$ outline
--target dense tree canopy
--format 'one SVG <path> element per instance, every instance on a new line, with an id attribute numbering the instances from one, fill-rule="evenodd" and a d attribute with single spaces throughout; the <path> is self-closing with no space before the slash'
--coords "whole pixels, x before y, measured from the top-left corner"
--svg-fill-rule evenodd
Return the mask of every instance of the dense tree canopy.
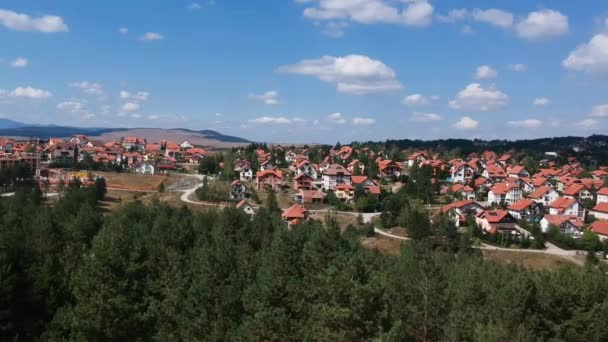
<path id="1" fill-rule="evenodd" d="M 461 341 L 565 340 L 595 341 L 608 339 L 608 327 L 604 322 L 608 312 L 608 281 L 603 273 L 584 267 L 564 267 L 555 271 L 531 271 L 485 261 L 470 248 L 439 249 L 428 233 L 431 228 L 449 240 L 459 240 L 454 227 L 440 218 L 432 223 L 412 204 L 406 217 L 415 226 L 416 241 L 406 244 L 400 257 L 390 257 L 362 248 L 359 243 L 361 236 L 351 231 L 342 233 L 333 219 L 324 225 L 314 222 L 289 229 L 282 223 L 275 203 L 269 199 L 270 210 L 262 207 L 253 219 L 234 208 L 195 214 L 186 208 L 177 209 L 158 203 L 146 205 L 136 202 L 105 216 L 100 215 L 96 206 L 98 191 L 68 185 L 64 197 L 51 207 L 38 200 L 34 191 L 20 191 L 13 197 L 0 200 L 0 340 L 130 341 L 257 340 L 293 341 L 308 340 L 438 340 Z"/>

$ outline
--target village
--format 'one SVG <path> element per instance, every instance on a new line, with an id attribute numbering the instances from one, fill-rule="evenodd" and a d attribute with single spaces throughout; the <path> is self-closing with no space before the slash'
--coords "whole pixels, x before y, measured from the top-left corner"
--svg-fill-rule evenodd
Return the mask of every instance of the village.
<path id="1" fill-rule="evenodd" d="M 183 193 L 176 203 L 212 207 L 234 206 L 253 216 L 272 192 L 283 211 L 282 217 L 288 226 L 293 227 L 312 219 L 322 219 L 329 212 L 336 213 L 348 223 L 373 224 L 377 232 L 387 234 L 394 230 L 382 222 L 382 214 L 391 196 L 414 186 L 416 182 L 429 182 L 425 189 L 415 191 L 428 193 L 428 198 L 420 201 L 432 216 L 443 214 L 462 232 L 474 225 L 482 230 L 483 243 L 505 248 L 525 239 L 535 239 L 534 229 L 545 235 L 550 234 L 565 246 L 571 248 L 586 235 L 593 234 L 600 241 L 608 240 L 608 167 L 600 166 L 592 170 L 585 169 L 576 158 L 566 156 L 564 164 L 558 164 L 550 153 L 536 164 L 522 165 L 522 154 L 485 152 L 447 160 L 426 150 L 387 152 L 366 147 L 336 146 L 332 147 L 264 145 L 236 146 L 230 150 L 214 151 L 187 142 L 148 141 L 144 138 L 128 136 L 117 141 L 103 142 L 91 140 L 84 135 L 75 135 L 70 138 L 28 141 L 0 138 L 0 169 L 5 170 L 21 165 L 27 167 L 34 179 L 46 193 L 57 195 L 71 180 L 77 179 L 84 185 L 93 184 L 95 176 L 109 178 L 109 189 L 138 192 L 161 192 L 167 188 Z M 406 230 L 397 227 L 395 239 L 408 239 Z M 3 187 L 5 192 L 10 191 L 10 182 L 5 176 Z M 427 179 L 416 179 L 413 173 L 426 175 Z M 153 180 L 142 186 L 145 176 Z M 168 174 L 172 180 L 172 185 L 167 182 Z"/>

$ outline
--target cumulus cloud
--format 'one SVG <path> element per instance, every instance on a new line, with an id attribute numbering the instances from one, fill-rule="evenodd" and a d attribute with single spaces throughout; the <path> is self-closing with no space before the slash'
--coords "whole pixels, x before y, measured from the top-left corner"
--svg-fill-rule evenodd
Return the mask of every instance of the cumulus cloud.
<path id="1" fill-rule="evenodd" d="M 447 15 L 438 15 L 437 18 L 440 22 L 449 23 L 453 23 L 464 20 L 468 17 L 469 13 L 468 9 L 462 8 L 460 9 L 454 9 L 449 11 Z"/>
<path id="2" fill-rule="evenodd" d="M 279 95 L 278 91 L 274 90 L 270 90 L 262 94 L 249 94 L 248 97 L 249 99 L 254 100 L 261 101 L 266 104 L 271 105 L 275 105 L 279 103 Z"/>
<path id="3" fill-rule="evenodd" d="M 355 117 L 353 120 L 353 124 L 356 125 L 372 125 L 376 123 L 376 120 L 372 118 Z"/>
<path id="4" fill-rule="evenodd" d="M 585 119 L 584 119 L 576 123 L 579 126 L 586 128 L 590 128 L 595 126 L 599 124 L 599 121 L 595 119 L 589 118 Z"/>
<path id="5" fill-rule="evenodd" d="M 527 70 L 527 66 L 523 64 L 512 64 L 508 66 L 510 70 L 517 72 L 524 72 Z"/>
<path id="6" fill-rule="evenodd" d="M 483 111 L 490 111 L 506 105 L 509 99 L 505 93 L 493 88 L 484 89 L 479 83 L 472 83 L 468 85 L 456 95 L 455 99 L 449 102 L 450 108 Z"/>
<path id="7" fill-rule="evenodd" d="M 71 100 L 69 101 L 65 101 L 58 104 L 57 107 L 60 110 L 65 112 L 76 113 L 81 113 L 85 111 L 86 109 L 86 104 L 82 101 Z"/>
<path id="8" fill-rule="evenodd" d="M 591 112 L 590 115 L 592 117 L 600 118 L 607 117 L 608 117 L 608 104 L 601 104 L 603 105 L 598 105 L 593 107 Z"/>
<path id="9" fill-rule="evenodd" d="M 192 11 L 197 11 L 201 9 L 203 7 L 198 3 L 193 2 L 188 5 L 188 9 Z"/>
<path id="10" fill-rule="evenodd" d="M 18 31 L 35 31 L 45 33 L 68 32 L 68 27 L 60 16 L 46 15 L 35 18 L 25 14 L 3 9 L 0 9 L 0 24 L 11 30 Z"/>
<path id="11" fill-rule="evenodd" d="M 133 102 L 127 102 L 122 106 L 122 110 L 125 112 L 131 113 L 139 111 L 141 107 L 139 103 Z"/>
<path id="12" fill-rule="evenodd" d="M 15 59 L 10 62 L 10 66 L 14 68 L 22 68 L 27 67 L 29 63 L 27 59 L 22 57 L 20 57 Z"/>
<path id="13" fill-rule="evenodd" d="M 47 99 L 54 95 L 49 91 L 41 89 L 31 87 L 30 85 L 25 87 L 18 87 L 11 91 L 4 90 L 0 89 L 0 97 L 5 96 L 15 98 L 27 98 L 36 100 Z"/>
<path id="14" fill-rule="evenodd" d="M 346 120 L 340 112 L 330 114 L 327 118 L 327 121 L 334 124 L 344 124 L 347 122 Z"/>
<path id="15" fill-rule="evenodd" d="M 148 32 L 146 33 L 140 37 L 140 40 L 145 41 L 155 41 L 162 40 L 165 38 L 162 34 L 154 32 Z"/>
<path id="16" fill-rule="evenodd" d="M 315 7 L 308 7 L 304 9 L 303 14 L 306 18 L 318 21 L 333 20 L 348 20 L 363 24 L 392 24 L 412 26 L 425 26 L 431 23 L 434 9 L 432 5 L 426 0 L 402 0 L 403 6 L 396 6 L 395 2 L 385 0 L 316 0 L 308 3 L 315 3 Z"/>
<path id="17" fill-rule="evenodd" d="M 150 93 L 145 91 L 140 91 L 133 93 L 123 90 L 119 93 L 120 98 L 124 100 L 128 100 L 136 102 L 143 102 L 147 101 L 150 95 Z"/>
<path id="18" fill-rule="evenodd" d="M 495 78 L 498 76 L 498 72 L 489 66 L 487 65 L 481 65 L 483 66 L 479 66 L 476 70 L 475 77 L 477 79 L 488 79 Z"/>
<path id="19" fill-rule="evenodd" d="M 533 104 L 537 106 L 544 106 L 550 104 L 551 100 L 545 97 L 539 97 L 541 98 L 536 98 L 533 100 Z"/>
<path id="20" fill-rule="evenodd" d="M 298 63 L 291 65 L 282 66 L 278 68 L 278 72 L 301 75 L 314 76 L 324 82 L 335 84 L 339 92 L 357 95 L 363 95 L 374 93 L 388 92 L 402 89 L 403 85 L 396 79 L 396 73 L 389 67 L 382 62 L 363 55 L 349 55 L 342 57 L 324 56 L 318 59 L 303 60 Z"/>
<path id="21" fill-rule="evenodd" d="M 504 28 L 512 27 L 514 21 L 513 14 L 499 9 L 486 9 L 488 10 L 475 9 L 472 13 L 473 19 L 477 21 L 487 23 L 493 26 Z"/>
<path id="22" fill-rule="evenodd" d="M 442 116 L 438 114 L 434 113 L 427 113 L 417 112 L 415 113 L 414 113 L 410 116 L 409 121 L 414 122 L 425 123 L 430 122 L 434 122 L 443 120 Z"/>
<path id="23" fill-rule="evenodd" d="M 562 63 L 563 68 L 577 71 L 581 71 L 589 73 L 608 73 L 608 33 L 601 33 L 594 36 L 588 43 L 580 45 L 573 51 L 569 55 Z"/>
<path id="24" fill-rule="evenodd" d="M 456 129 L 463 130 L 471 130 L 475 129 L 479 126 L 479 122 L 467 116 L 465 116 L 455 123 L 454 126 Z"/>
<path id="25" fill-rule="evenodd" d="M 129 31 L 127 27 L 122 27 L 118 29 L 119 33 L 124 35 L 128 34 Z"/>
<path id="26" fill-rule="evenodd" d="M 522 120 L 508 121 L 507 124 L 508 126 L 516 128 L 536 128 L 542 126 L 542 121 L 537 119 L 524 119 L 526 120 Z"/>
<path id="27" fill-rule="evenodd" d="M 250 120 L 249 121 L 249 122 L 259 124 L 291 124 L 293 121 L 291 119 L 284 117 L 278 117 L 262 116 L 264 117 L 260 117 Z"/>
<path id="28" fill-rule="evenodd" d="M 349 25 L 347 22 L 343 21 L 330 21 L 321 26 L 323 27 L 323 28 L 321 32 L 325 35 L 334 38 L 340 38 L 344 36 L 345 30 Z"/>
<path id="29" fill-rule="evenodd" d="M 407 105 L 411 106 L 424 105 L 429 104 L 431 99 L 421 94 L 410 94 L 412 95 L 405 96 L 402 102 Z"/>
<path id="30" fill-rule="evenodd" d="M 99 83 L 95 82 L 84 81 L 80 81 L 78 82 L 74 82 L 70 84 L 70 86 L 79 89 L 85 93 L 89 95 L 102 95 L 103 93 L 103 85 Z"/>
<path id="31" fill-rule="evenodd" d="M 529 13 L 527 17 L 521 20 L 516 26 L 516 31 L 519 36 L 525 39 L 532 40 L 539 40 L 556 37 L 568 33 L 569 29 L 568 17 L 558 11 L 549 9 L 546 9 Z"/>

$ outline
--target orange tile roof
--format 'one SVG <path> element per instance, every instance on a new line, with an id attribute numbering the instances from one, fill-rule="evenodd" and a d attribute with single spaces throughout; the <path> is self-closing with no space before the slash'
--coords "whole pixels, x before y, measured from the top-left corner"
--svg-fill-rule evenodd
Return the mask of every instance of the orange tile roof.
<path id="1" fill-rule="evenodd" d="M 308 211 L 308 210 L 301 205 L 299 204 L 294 204 L 294 205 L 284 210 L 285 211 L 281 214 L 283 218 L 291 220 L 300 218 L 304 219 L 305 218 Z"/>
<path id="2" fill-rule="evenodd" d="M 489 190 L 491 191 L 495 194 L 505 194 L 511 190 L 515 189 L 520 187 L 515 184 L 503 183 L 497 183 Z"/>
<path id="3" fill-rule="evenodd" d="M 595 206 L 592 210 L 595 211 L 606 213 L 608 213 L 608 203 L 603 202 L 605 203 L 600 203 Z"/>
<path id="4" fill-rule="evenodd" d="M 588 228 L 592 231 L 597 234 L 608 236 L 608 222 L 604 221 L 596 221 Z"/>
<path id="5" fill-rule="evenodd" d="M 461 208 L 475 203 L 475 201 L 471 200 L 464 200 L 462 201 L 451 203 L 442 207 L 441 211 L 444 212 L 446 212 L 452 209 L 459 208 Z"/>
<path id="6" fill-rule="evenodd" d="M 604 187 L 600 189 L 597 193 L 599 195 L 603 195 L 608 196 L 608 187 Z"/>
<path id="7" fill-rule="evenodd" d="M 524 210 L 525 209 L 529 207 L 533 204 L 535 203 L 535 202 L 529 199 L 522 199 L 512 204 L 508 207 L 509 210 L 518 211 Z"/>
<path id="8" fill-rule="evenodd" d="M 507 211 L 501 210 L 487 210 L 480 215 L 481 218 L 485 218 L 489 223 L 499 223 L 503 221 L 506 217 L 510 215 Z"/>
<path id="9" fill-rule="evenodd" d="M 574 184 L 573 184 L 564 190 L 563 193 L 565 195 L 574 196 L 586 189 L 586 186 L 583 184 L 576 183 Z"/>
<path id="10" fill-rule="evenodd" d="M 544 195 L 552 190 L 554 190 L 550 187 L 546 186 L 542 186 L 540 187 L 539 187 L 533 192 L 528 195 L 528 198 L 537 199 L 539 199 L 543 197 Z"/>
<path id="11" fill-rule="evenodd" d="M 552 208 L 563 210 L 568 208 L 573 204 L 577 201 L 576 200 L 572 198 L 560 197 L 555 200 L 555 201 L 548 205 Z"/>

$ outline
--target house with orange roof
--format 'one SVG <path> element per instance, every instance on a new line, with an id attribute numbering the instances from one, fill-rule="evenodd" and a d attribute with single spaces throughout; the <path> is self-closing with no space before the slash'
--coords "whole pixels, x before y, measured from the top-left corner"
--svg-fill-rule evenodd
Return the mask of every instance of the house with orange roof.
<path id="1" fill-rule="evenodd" d="M 608 220 L 608 203 L 603 202 L 605 203 L 600 203 L 593 207 L 593 208 L 590 212 L 591 216 L 592 215 L 597 219 L 604 220 Z"/>
<path id="2" fill-rule="evenodd" d="M 559 193 L 551 187 L 545 186 L 541 186 L 527 196 L 530 199 L 546 207 L 547 206 L 558 198 L 559 198 Z"/>
<path id="3" fill-rule="evenodd" d="M 596 205 L 597 204 L 604 203 L 608 203 L 608 187 L 602 187 L 597 193 Z"/>
<path id="4" fill-rule="evenodd" d="M 464 185 L 459 183 L 453 185 L 451 190 L 454 195 L 458 195 L 461 198 L 474 200 L 476 196 L 475 197 L 475 192 L 473 188 L 468 185 Z"/>
<path id="5" fill-rule="evenodd" d="M 518 201 L 522 198 L 523 194 L 522 190 L 517 184 L 509 183 L 497 183 L 488 191 L 488 202 L 492 204 L 499 204 L 504 203 L 509 204 L 514 203 Z"/>
<path id="6" fill-rule="evenodd" d="M 304 206 L 300 204 L 295 204 L 290 207 L 284 210 L 282 214 L 282 219 L 290 225 L 288 226 L 293 226 L 308 220 L 309 214 L 308 210 Z"/>
<path id="7" fill-rule="evenodd" d="M 590 230 L 595 233 L 599 237 L 601 241 L 604 241 L 608 239 L 608 222 L 604 221 L 595 221 L 590 225 L 589 230 Z"/>
<path id="8" fill-rule="evenodd" d="M 182 151 L 180 145 L 174 142 L 167 142 L 165 145 L 165 156 L 172 157 L 178 159 L 181 157 Z"/>
<path id="9" fill-rule="evenodd" d="M 347 166 L 347 170 L 353 174 L 357 173 L 356 169 L 357 171 L 358 169 L 358 173 L 361 174 L 363 173 L 365 169 L 365 165 L 361 163 L 359 159 L 354 159 L 354 160 L 350 162 Z"/>
<path id="10" fill-rule="evenodd" d="M 379 177 L 384 178 L 394 177 L 398 177 L 401 175 L 402 169 L 401 165 L 400 165 L 396 162 L 392 160 L 381 160 L 376 164 L 378 165 L 379 173 Z"/>
<path id="11" fill-rule="evenodd" d="M 280 190 L 280 187 L 282 183 L 283 177 L 283 173 L 279 170 L 268 170 L 264 171 L 256 172 L 256 187 L 258 191 L 266 190 L 271 189 L 276 191 Z"/>
<path id="12" fill-rule="evenodd" d="M 146 139 L 132 136 L 122 137 L 121 143 L 122 147 L 128 150 L 141 150 L 145 149 L 146 143 Z"/>
<path id="13" fill-rule="evenodd" d="M 516 229 L 517 227 L 517 221 L 508 211 L 502 210 L 487 210 L 482 212 L 476 216 L 476 223 L 485 231 L 491 234 L 506 233 L 512 234 L 513 233 L 517 233 Z"/>
<path id="14" fill-rule="evenodd" d="M 230 199 L 233 200 L 241 200 L 246 198 L 248 193 L 247 194 L 247 189 L 245 185 L 239 180 L 234 180 L 231 184 L 230 195 Z"/>
<path id="15" fill-rule="evenodd" d="M 604 180 L 608 179 L 608 172 L 604 170 L 599 169 L 591 172 L 593 178 L 595 179 L 599 179 L 603 181 L 606 181 Z"/>
<path id="16" fill-rule="evenodd" d="M 290 164 L 296 161 L 297 155 L 293 150 L 289 150 L 289 151 L 285 153 L 285 162 L 288 164 Z"/>
<path id="17" fill-rule="evenodd" d="M 318 179 L 318 167 L 307 159 L 304 159 L 297 162 L 296 161 L 295 167 L 295 171 L 297 176 L 302 175 L 300 174 L 305 174 L 311 178 L 311 179 L 316 180 Z"/>
<path id="18" fill-rule="evenodd" d="M 511 164 L 513 160 L 512 155 L 508 153 L 505 153 L 498 158 L 498 163 L 500 163 L 504 168 L 507 164 Z"/>
<path id="19" fill-rule="evenodd" d="M 335 194 L 337 198 L 346 203 L 349 203 L 353 201 L 355 196 L 355 187 L 350 184 L 342 183 L 344 184 L 340 184 L 335 187 Z"/>
<path id="20" fill-rule="evenodd" d="M 516 202 L 511 204 L 508 208 L 509 213 L 514 217 L 519 220 L 521 219 L 529 221 L 538 222 L 541 218 L 543 214 L 542 206 L 534 201 L 530 199 L 521 199 Z"/>
<path id="21" fill-rule="evenodd" d="M 311 177 L 304 173 L 302 173 L 294 178 L 293 183 L 293 188 L 295 191 L 299 191 L 300 189 L 305 190 L 312 190 L 313 186 L 313 180 Z"/>
<path id="22" fill-rule="evenodd" d="M 295 198 L 297 203 L 304 204 L 318 204 L 322 203 L 325 199 L 326 195 L 322 192 L 318 190 L 306 190 L 300 189 L 298 193 L 295 194 Z"/>
<path id="23" fill-rule="evenodd" d="M 501 166 L 497 164 L 488 164 L 482 174 L 482 176 L 496 182 L 504 181 L 508 176 L 507 174 Z"/>
<path id="24" fill-rule="evenodd" d="M 459 227 L 465 223 L 468 216 L 471 215 L 475 216 L 485 210 L 485 208 L 476 202 L 472 200 L 465 200 L 456 202 L 446 205 L 441 208 L 441 212 L 447 214 L 457 227 Z"/>
<path id="25" fill-rule="evenodd" d="M 346 184 L 351 185 L 352 183 L 351 176 L 353 175 L 345 168 L 339 164 L 330 164 L 322 173 L 322 188 L 326 191 L 331 190 L 335 190 L 336 186 L 342 184 Z"/>
<path id="26" fill-rule="evenodd" d="M 555 227 L 559 229 L 561 233 L 569 235 L 575 238 L 581 237 L 583 233 L 584 225 L 583 221 L 577 218 L 572 216 L 562 215 L 545 215 L 540 222 L 541 230 L 543 233 L 547 233 L 551 227 Z"/>
<path id="27" fill-rule="evenodd" d="M 242 211 L 246 214 L 252 217 L 255 216 L 256 212 L 255 208 L 245 199 L 244 199 L 237 203 L 236 208 L 241 210 Z"/>
<path id="28" fill-rule="evenodd" d="M 163 157 L 157 161 L 156 168 L 159 171 L 167 171 L 176 170 L 177 168 L 177 161 L 175 158 L 169 157 Z"/>
<path id="29" fill-rule="evenodd" d="M 457 161 L 452 164 L 450 171 L 451 175 L 451 181 L 454 183 L 468 183 L 475 176 L 475 172 L 473 168 L 467 163 L 462 161 Z"/>
<path id="30" fill-rule="evenodd" d="M 366 176 L 351 176 L 352 185 L 356 188 L 358 187 L 362 187 L 365 191 L 367 193 L 373 195 L 377 197 L 381 195 L 381 190 L 377 183 L 373 180 Z"/>
<path id="31" fill-rule="evenodd" d="M 428 159 L 428 153 L 425 151 L 419 151 L 411 154 L 408 158 L 408 167 L 412 168 L 414 164 L 418 164 L 419 165 Z"/>
<path id="32" fill-rule="evenodd" d="M 515 178 L 521 178 L 530 177 L 530 173 L 528 172 L 524 166 L 519 165 L 515 165 L 507 168 L 507 173 L 508 177 Z"/>
<path id="33" fill-rule="evenodd" d="M 586 212 L 585 208 L 583 206 L 577 199 L 565 197 L 559 197 L 554 201 L 549 204 L 549 214 L 554 215 L 563 215 L 576 217 L 583 221 L 585 220 Z"/>
<path id="34" fill-rule="evenodd" d="M 565 188 L 562 194 L 564 197 L 568 197 L 578 199 L 582 201 L 587 200 L 592 200 L 594 197 L 593 193 L 590 192 L 584 184 L 580 183 L 575 183 Z"/>

